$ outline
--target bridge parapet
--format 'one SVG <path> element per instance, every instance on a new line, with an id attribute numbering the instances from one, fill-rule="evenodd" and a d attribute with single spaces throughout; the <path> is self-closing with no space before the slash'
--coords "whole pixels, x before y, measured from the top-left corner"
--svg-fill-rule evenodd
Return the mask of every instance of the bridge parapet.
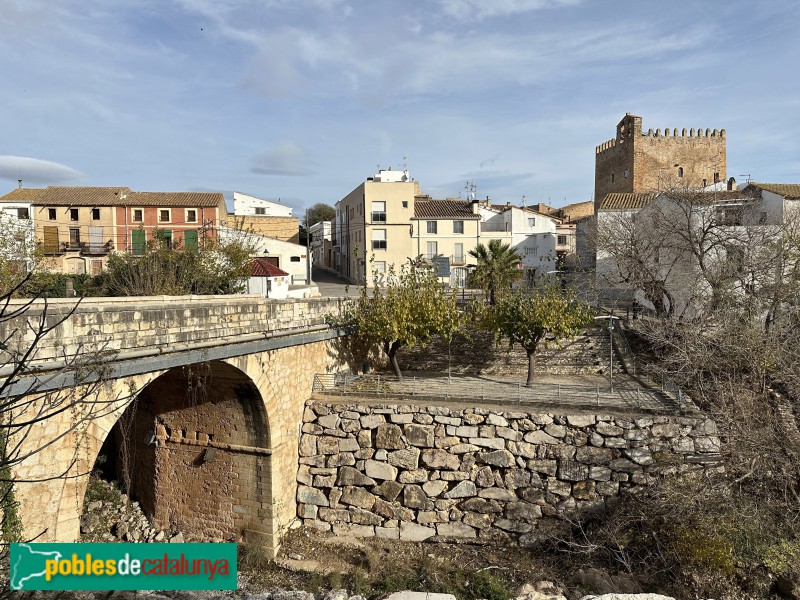
<path id="1" fill-rule="evenodd" d="M 34 332 L 29 325 L 35 326 L 44 312 L 46 324 L 55 328 L 37 348 L 34 363 L 56 360 L 87 349 L 116 351 L 125 354 L 141 350 L 183 345 L 207 344 L 257 335 L 268 336 L 290 333 L 325 324 L 327 315 L 340 315 L 347 300 L 343 298 L 317 298 L 282 300 L 267 300 L 258 295 L 228 295 L 224 296 L 167 296 L 82 299 L 78 305 L 74 299 L 38 300 L 32 303 L 23 316 L 0 324 L 0 340 L 14 333 L 9 348 L 25 347 L 33 341 Z M 24 305 L 28 301 L 14 300 L 8 308 L 9 312 Z"/>

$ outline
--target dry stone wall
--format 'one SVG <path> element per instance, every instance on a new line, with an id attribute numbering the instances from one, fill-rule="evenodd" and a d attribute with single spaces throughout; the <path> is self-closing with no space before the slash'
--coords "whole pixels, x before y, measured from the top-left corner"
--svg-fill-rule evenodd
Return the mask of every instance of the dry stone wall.
<path id="1" fill-rule="evenodd" d="M 436 536 L 443 538 L 477 538 L 492 541 L 530 543 L 557 517 L 580 511 L 603 509 L 608 501 L 663 476 L 689 471 L 719 469 L 720 442 L 714 422 L 702 416 L 618 416 L 587 414 L 561 415 L 468 408 L 344 404 L 311 402 L 306 405 L 299 450 L 298 515 L 304 525 L 342 535 L 421 541 Z"/>

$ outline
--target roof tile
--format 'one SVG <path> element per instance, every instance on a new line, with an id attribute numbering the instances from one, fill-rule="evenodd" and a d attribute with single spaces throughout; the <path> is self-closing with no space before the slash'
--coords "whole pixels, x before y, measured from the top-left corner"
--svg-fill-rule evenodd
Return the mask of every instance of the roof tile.
<path id="1" fill-rule="evenodd" d="M 434 218 L 469 219 L 480 219 L 480 215 L 476 215 L 472 213 L 471 203 L 466 201 L 448 200 L 426 200 L 415 202 L 414 209 L 414 218 Z"/>

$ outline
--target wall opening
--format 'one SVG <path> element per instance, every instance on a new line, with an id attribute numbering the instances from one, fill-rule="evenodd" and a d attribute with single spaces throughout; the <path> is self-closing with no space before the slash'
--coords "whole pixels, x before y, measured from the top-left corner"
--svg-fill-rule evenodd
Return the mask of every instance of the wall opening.
<path id="1" fill-rule="evenodd" d="M 268 533 L 271 529 L 272 513 L 270 491 L 271 463 L 269 434 L 265 410 L 260 393 L 249 376 L 220 360 L 173 369 L 160 376 L 143 389 L 116 424 L 104 442 L 96 470 L 106 478 L 116 480 L 132 499 L 138 501 L 156 528 L 180 530 L 189 539 L 203 541 L 234 541 L 242 539 L 245 532 Z"/>

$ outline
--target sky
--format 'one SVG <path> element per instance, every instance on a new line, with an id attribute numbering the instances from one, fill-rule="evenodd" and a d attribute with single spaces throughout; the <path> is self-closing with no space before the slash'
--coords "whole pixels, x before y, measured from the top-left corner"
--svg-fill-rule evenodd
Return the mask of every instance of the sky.
<path id="1" fill-rule="evenodd" d="M 554 206 L 593 199 L 595 146 L 613 137 L 616 125 L 627 112 L 643 117 L 643 128 L 726 128 L 729 177 L 766 182 L 800 183 L 800 0 L 398 0 L 0 0 L 0 193 L 11 191 L 21 177 L 26 188 L 53 185 L 126 186 L 138 191 L 237 191 L 285 203 L 299 211 L 317 202 L 333 204 L 381 168 L 408 169 L 423 191 L 434 197 L 466 197 L 466 182 L 474 182 L 478 197 L 490 196 L 495 202 L 547 202 Z"/>

